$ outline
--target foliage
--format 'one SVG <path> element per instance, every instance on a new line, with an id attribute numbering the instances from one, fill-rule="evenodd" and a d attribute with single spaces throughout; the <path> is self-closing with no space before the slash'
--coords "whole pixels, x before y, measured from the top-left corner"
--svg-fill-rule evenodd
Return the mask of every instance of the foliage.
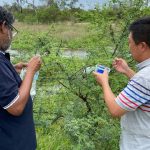
<path id="1" fill-rule="evenodd" d="M 37 17 L 39 22 L 46 23 L 55 22 L 57 19 L 57 15 L 58 17 L 60 13 L 59 9 L 55 6 L 50 6 L 52 7 L 43 8 L 37 11 Z"/>
<path id="2" fill-rule="evenodd" d="M 43 62 L 43 64 L 38 81 L 37 90 L 37 95 L 34 101 L 34 116 L 36 125 L 38 144 L 38 150 L 57 150 L 65 149 L 68 150 L 117 150 L 119 146 L 119 137 L 120 131 L 118 119 L 113 119 L 109 114 L 104 102 L 102 90 L 97 84 L 91 73 L 87 71 L 87 67 L 92 67 L 99 63 L 107 66 L 111 68 L 110 77 L 110 84 L 115 94 L 117 95 L 127 83 L 127 78 L 115 72 L 111 65 L 112 61 L 116 56 L 125 58 L 130 64 L 132 68 L 134 64 L 128 50 L 127 37 L 128 39 L 128 26 L 132 21 L 141 16 L 148 15 L 150 9 L 144 7 L 142 2 L 138 0 L 135 0 L 132 7 L 125 3 L 121 3 L 118 8 L 113 8 L 112 6 L 108 6 L 101 8 L 97 8 L 93 11 L 89 11 L 87 16 L 81 11 L 91 23 L 88 30 L 89 34 L 85 37 L 77 38 L 67 41 L 61 40 L 55 37 L 54 33 L 55 27 L 52 26 L 48 31 L 37 34 L 30 32 L 22 32 L 23 36 L 15 38 L 13 48 L 24 49 L 25 53 L 28 53 L 30 57 L 36 53 L 41 54 Z M 82 58 L 73 56 L 69 57 L 64 56 L 64 49 L 66 45 L 72 49 L 83 48 L 86 52 L 86 56 Z M 50 11 L 52 7 L 47 7 L 46 11 Z M 118 0 L 116 1 L 112 1 L 112 4 L 119 2 Z M 76 15 L 81 17 L 80 14 L 75 13 Z"/>

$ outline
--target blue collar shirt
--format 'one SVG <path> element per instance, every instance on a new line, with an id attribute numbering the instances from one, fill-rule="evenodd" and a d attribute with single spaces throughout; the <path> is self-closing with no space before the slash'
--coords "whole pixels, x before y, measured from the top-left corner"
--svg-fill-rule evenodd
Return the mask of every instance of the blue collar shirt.
<path id="1" fill-rule="evenodd" d="M 9 113 L 8 113 L 6 109 L 10 107 L 17 99 L 18 101 L 19 93 L 19 89 L 21 85 L 22 81 L 20 77 L 7 57 L 4 52 L 0 51 L 0 150 L 35 150 L 36 148 L 36 140 L 34 124 L 33 119 L 33 111 L 32 100 L 30 96 L 22 115 L 18 116 L 14 116 Z"/>

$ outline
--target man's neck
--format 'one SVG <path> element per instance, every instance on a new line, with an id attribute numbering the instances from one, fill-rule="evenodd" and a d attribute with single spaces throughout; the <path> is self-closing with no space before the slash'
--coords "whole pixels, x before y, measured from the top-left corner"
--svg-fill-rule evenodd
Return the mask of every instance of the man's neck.
<path id="1" fill-rule="evenodd" d="M 138 62 L 139 62 L 139 63 L 144 61 L 150 58 L 150 50 L 149 48 L 146 52 L 141 55 Z"/>

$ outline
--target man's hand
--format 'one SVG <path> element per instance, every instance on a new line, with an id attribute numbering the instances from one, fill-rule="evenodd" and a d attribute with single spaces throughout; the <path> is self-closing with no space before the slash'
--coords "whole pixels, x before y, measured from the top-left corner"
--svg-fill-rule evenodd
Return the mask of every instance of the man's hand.
<path id="1" fill-rule="evenodd" d="M 22 69 L 27 67 L 28 64 L 26 63 L 21 62 L 16 64 L 15 63 L 14 67 L 17 73 L 20 73 Z"/>
<path id="2" fill-rule="evenodd" d="M 96 73 L 98 72 L 93 72 L 94 75 L 98 83 L 98 84 L 102 86 L 102 88 L 104 95 L 104 99 L 109 110 L 109 111 L 113 117 L 119 117 L 125 114 L 127 111 L 123 109 L 117 104 L 115 100 L 116 98 L 116 97 L 112 91 L 109 85 L 108 78 L 108 74 L 107 69 L 106 71 L 105 69 L 103 74 Z"/>
<path id="3" fill-rule="evenodd" d="M 8 108 L 7 111 L 11 114 L 15 116 L 20 116 L 23 112 L 29 97 L 32 84 L 32 82 L 35 72 L 36 72 L 40 69 L 42 61 L 41 63 L 41 61 L 40 56 L 35 56 L 33 57 L 32 57 L 28 63 L 27 68 L 27 69 L 24 80 L 23 80 L 19 89 L 19 96 L 18 100 L 14 103 L 13 104 L 13 105 Z"/>
<path id="4" fill-rule="evenodd" d="M 93 72 L 94 77 L 95 75 L 96 81 L 97 81 L 99 85 L 104 86 L 106 84 L 108 84 L 108 74 L 107 70 L 103 70 L 105 71 L 101 74 L 96 72 Z"/>
<path id="5" fill-rule="evenodd" d="M 113 62 L 113 66 L 118 72 L 126 74 L 126 73 L 129 69 L 129 67 L 127 63 L 124 59 L 120 58 L 115 58 L 115 60 Z"/>
<path id="6" fill-rule="evenodd" d="M 115 60 L 113 62 L 113 67 L 119 72 L 125 74 L 128 78 L 132 78 L 130 77 L 134 76 L 135 72 L 130 68 L 125 60 L 121 58 L 115 58 Z"/>
<path id="7" fill-rule="evenodd" d="M 42 63 L 42 61 L 40 57 L 41 56 L 35 56 L 33 57 L 32 57 L 28 63 L 27 70 L 28 71 L 32 72 L 33 73 L 37 72 L 40 68 Z"/>

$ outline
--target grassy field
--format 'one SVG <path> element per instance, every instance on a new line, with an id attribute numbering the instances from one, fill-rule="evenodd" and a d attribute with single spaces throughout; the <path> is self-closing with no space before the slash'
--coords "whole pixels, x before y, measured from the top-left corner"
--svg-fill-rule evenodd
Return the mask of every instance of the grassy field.
<path id="1" fill-rule="evenodd" d="M 55 37 L 60 40 L 64 40 L 66 41 L 78 38 L 82 38 L 88 36 L 89 34 L 89 23 L 78 23 L 68 22 L 58 23 L 48 24 L 50 25 L 44 24 L 37 24 L 31 25 L 23 23 L 17 22 L 15 22 L 14 25 L 20 32 L 25 31 L 33 33 L 37 33 L 48 32 L 48 31 L 52 33 L 54 37 Z"/>

